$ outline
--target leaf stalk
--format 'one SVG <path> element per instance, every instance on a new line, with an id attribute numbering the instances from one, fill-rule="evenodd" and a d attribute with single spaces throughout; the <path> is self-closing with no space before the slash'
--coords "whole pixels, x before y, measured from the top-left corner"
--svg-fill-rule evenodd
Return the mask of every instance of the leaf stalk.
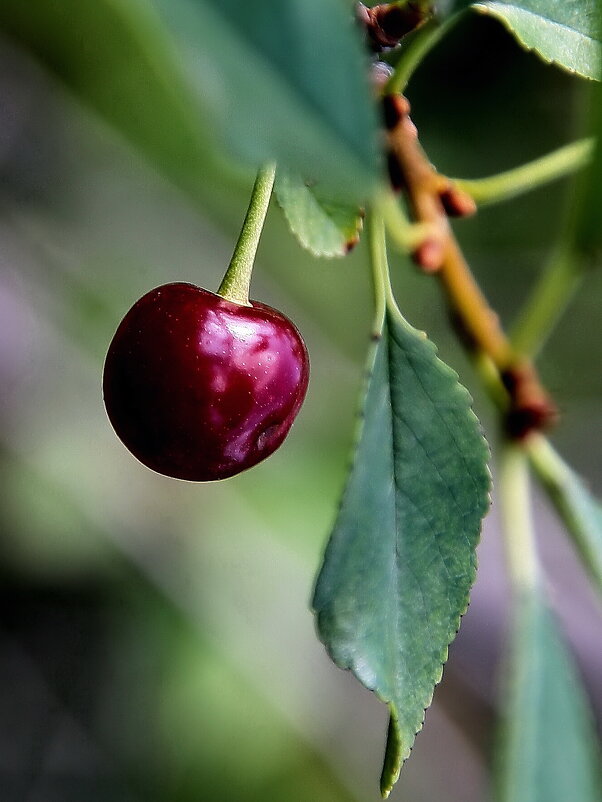
<path id="1" fill-rule="evenodd" d="M 508 570 L 514 591 L 518 594 L 536 589 L 539 584 L 540 570 L 535 543 L 530 494 L 530 481 L 527 455 L 524 449 L 513 443 L 507 443 L 504 447 L 500 461 L 499 492 L 503 522 Z"/>
<path id="2" fill-rule="evenodd" d="M 469 194 L 479 205 L 492 204 L 507 200 L 569 175 L 585 166 L 591 159 L 594 147 L 594 138 L 585 138 L 569 144 L 523 165 L 495 175 L 478 179 L 451 179 L 455 186 Z"/>
<path id="3" fill-rule="evenodd" d="M 386 311 L 387 302 L 392 294 L 386 248 L 385 228 L 383 219 L 376 209 L 372 209 L 368 215 L 367 224 L 375 300 L 375 313 L 373 327 L 373 337 L 380 338 L 382 332 Z"/>
<path id="4" fill-rule="evenodd" d="M 405 89 L 415 71 L 425 57 L 439 42 L 457 22 L 462 16 L 461 12 L 448 17 L 443 23 L 436 19 L 431 19 L 423 25 L 414 33 L 401 54 L 393 73 L 386 84 L 384 94 L 403 93 Z"/>

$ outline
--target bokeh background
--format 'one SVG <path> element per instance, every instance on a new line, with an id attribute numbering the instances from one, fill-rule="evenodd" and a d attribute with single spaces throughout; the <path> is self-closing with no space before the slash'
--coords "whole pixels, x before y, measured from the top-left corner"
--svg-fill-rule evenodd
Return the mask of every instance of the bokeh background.
<path id="1" fill-rule="evenodd" d="M 308 399 L 285 445 L 264 464 L 227 482 L 198 486 L 156 476 L 134 460 L 114 436 L 103 409 L 100 377 L 105 350 L 121 317 L 141 294 L 161 283 L 183 279 L 215 290 L 227 266 L 253 177 L 231 178 L 218 203 L 195 204 L 155 173 L 151 165 L 11 41 L 0 42 L 0 799 L 4 802 L 178 802 L 224 801 L 341 802 L 376 799 L 387 711 L 350 676 L 333 667 L 316 638 L 308 600 L 345 476 L 371 316 L 371 290 L 364 246 L 342 261 L 314 260 L 299 248 L 273 203 L 259 253 L 252 295 L 283 310 L 301 329 L 311 352 L 312 376 Z M 431 158 L 445 173 L 465 177 L 486 175 L 533 158 L 581 133 L 585 88 L 576 80 L 524 53 L 499 25 L 484 18 L 465 22 L 426 60 L 410 86 L 413 116 Z M 487 800 L 508 592 L 495 503 L 483 532 L 478 583 L 431 710 L 392 798 L 407 802 Z M 553 440 L 594 489 L 602 492 L 602 341 L 598 336 L 602 275 L 592 272 L 545 349 L 540 368 L 564 415 Z M 457 231 L 482 285 L 508 326 L 549 255 L 571 196 L 564 181 L 459 223 Z M 602 717 L 602 612 L 545 499 L 536 497 L 537 531 L 554 601 L 600 721 Z M 392 257 L 398 302 L 410 321 L 428 332 L 474 394 L 478 412 L 495 449 L 496 423 L 453 334 L 436 283 Z"/>

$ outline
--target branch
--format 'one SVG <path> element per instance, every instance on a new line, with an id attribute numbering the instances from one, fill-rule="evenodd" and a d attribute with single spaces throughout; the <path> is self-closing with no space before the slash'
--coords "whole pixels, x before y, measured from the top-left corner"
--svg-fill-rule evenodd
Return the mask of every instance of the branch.
<path id="1" fill-rule="evenodd" d="M 436 172 L 419 144 L 415 127 L 409 117 L 410 105 L 401 95 L 389 95 L 384 98 L 385 122 L 388 130 L 389 162 L 393 183 L 405 191 L 416 223 L 428 224 L 428 235 L 413 251 L 413 259 L 425 272 L 437 274 L 446 293 L 448 301 L 465 341 L 475 353 L 484 353 L 495 367 L 507 394 L 506 428 L 511 438 L 522 439 L 532 432 L 543 429 L 556 419 L 556 408 L 539 381 L 535 368 L 526 357 L 516 351 L 477 283 L 452 231 L 447 217 L 451 213 L 463 216 L 476 210 L 472 199 L 450 180 Z"/>

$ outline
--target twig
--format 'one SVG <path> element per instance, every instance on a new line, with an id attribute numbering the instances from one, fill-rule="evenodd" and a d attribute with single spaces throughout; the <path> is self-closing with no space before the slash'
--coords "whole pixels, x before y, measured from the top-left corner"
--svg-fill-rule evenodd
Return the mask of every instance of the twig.
<path id="1" fill-rule="evenodd" d="M 414 125 L 409 118 L 409 102 L 400 95 L 389 95 L 384 98 L 385 120 L 388 131 L 388 144 L 399 182 L 408 199 L 415 222 L 429 225 L 429 234 L 413 252 L 414 261 L 426 272 L 437 274 L 466 341 L 473 351 L 485 353 L 495 367 L 509 398 L 506 416 L 507 434 L 516 439 L 522 439 L 532 432 L 543 429 L 556 419 L 556 408 L 541 384 L 534 367 L 526 357 L 516 351 L 476 281 L 449 224 L 448 207 L 466 214 L 475 210 L 467 196 L 448 179 L 438 173 L 430 163 L 419 143 Z"/>

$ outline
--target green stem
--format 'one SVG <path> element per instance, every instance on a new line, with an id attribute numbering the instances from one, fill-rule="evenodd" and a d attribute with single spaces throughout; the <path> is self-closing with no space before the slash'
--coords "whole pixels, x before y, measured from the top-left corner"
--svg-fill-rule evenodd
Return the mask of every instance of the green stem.
<path id="1" fill-rule="evenodd" d="M 514 328 L 511 339 L 516 352 L 532 357 L 540 351 L 566 306 L 568 305 L 580 283 L 583 274 L 579 268 L 577 255 L 564 247 L 556 256 L 549 268 L 544 271 L 524 307 Z"/>
<path id="2" fill-rule="evenodd" d="M 245 306 L 249 306 L 249 291 L 252 272 L 257 250 L 269 204 L 274 182 L 276 168 L 275 164 L 268 164 L 259 170 L 253 187 L 247 212 L 231 261 L 218 290 L 218 294 L 230 301 Z"/>
<path id="3" fill-rule="evenodd" d="M 591 159 L 594 146 L 594 138 L 587 138 L 569 144 L 533 161 L 513 169 L 488 177 L 474 180 L 452 179 L 457 187 L 466 192 L 479 204 L 489 204 L 506 200 L 568 175 L 585 166 Z"/>
<path id="4" fill-rule="evenodd" d="M 424 58 L 436 45 L 441 39 L 456 23 L 463 14 L 459 13 L 452 15 L 443 24 L 434 18 L 419 28 L 409 41 L 407 46 L 401 55 L 396 65 L 394 72 L 389 79 L 384 90 L 384 94 L 392 94 L 403 93 L 414 72 Z"/>
<path id="5" fill-rule="evenodd" d="M 574 542 L 583 565 L 598 587 L 602 590 L 602 554 L 600 550 L 597 519 L 599 507 L 586 488 L 559 455 L 547 439 L 541 435 L 534 435 L 528 439 L 525 445 L 533 470 Z"/>
<path id="6" fill-rule="evenodd" d="M 387 231 L 395 245 L 404 253 L 411 252 L 421 244 L 431 233 L 433 228 L 432 224 L 426 223 L 411 223 L 393 192 L 388 191 L 382 193 L 377 201 L 378 214 L 382 217 Z"/>
<path id="7" fill-rule="evenodd" d="M 509 443 L 504 446 L 500 462 L 499 491 L 503 521 L 508 569 L 513 588 L 517 592 L 534 590 L 539 583 L 539 564 L 536 550 L 533 526 L 530 493 L 530 485 L 527 456 L 521 446 Z"/>
<path id="8" fill-rule="evenodd" d="M 490 399 L 500 413 L 504 415 L 507 413 L 509 405 L 509 394 L 500 377 L 500 373 L 499 369 L 489 355 L 482 351 L 477 351 L 471 354 L 474 369 Z"/>
<path id="9" fill-rule="evenodd" d="M 367 225 L 375 300 L 375 315 L 373 327 L 373 333 L 376 337 L 381 335 L 385 316 L 387 300 L 392 294 L 386 250 L 385 229 L 384 222 L 381 215 L 375 210 L 371 209 L 367 217 Z"/>
<path id="10" fill-rule="evenodd" d="M 566 466 L 548 440 L 542 435 L 531 436 L 525 445 L 526 450 L 536 474 L 546 489 L 553 494 L 562 493 L 564 487 L 569 479 L 569 473 Z"/>

